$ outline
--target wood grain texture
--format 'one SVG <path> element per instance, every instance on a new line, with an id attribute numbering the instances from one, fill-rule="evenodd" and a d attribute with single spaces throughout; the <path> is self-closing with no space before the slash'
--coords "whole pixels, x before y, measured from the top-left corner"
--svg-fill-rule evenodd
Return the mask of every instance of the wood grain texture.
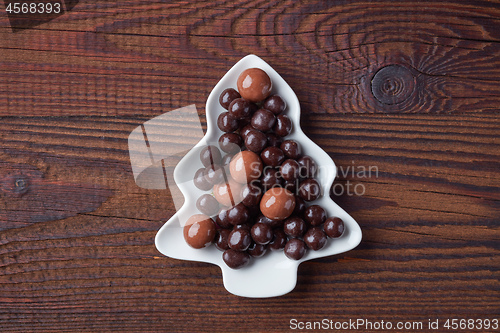
<path id="1" fill-rule="evenodd" d="M 264 57 L 296 91 L 305 108 L 310 112 L 329 113 L 403 112 L 420 113 L 496 111 L 499 103 L 498 64 L 500 55 L 498 22 L 500 11 L 496 2 L 469 2 L 465 4 L 441 2 L 403 3 L 395 5 L 391 2 L 354 2 L 344 3 L 317 1 L 313 2 L 279 1 L 196 2 L 174 1 L 166 3 L 127 1 L 116 4 L 100 1 L 86 1 L 64 16 L 37 28 L 13 34 L 5 16 L 1 22 L 2 58 L 0 70 L 6 79 L 1 83 L 0 98 L 8 105 L 2 109 L 2 115 L 154 115 L 192 103 L 203 106 L 207 95 L 218 80 L 235 62 L 248 53 L 254 53 Z M 370 92 L 372 76 L 382 67 L 397 63 L 412 72 L 417 83 L 407 99 L 397 105 L 387 105 L 376 100 Z"/>
<path id="2" fill-rule="evenodd" d="M 13 33 L 2 7 L 0 17 L 0 331 L 5 332 L 202 332 L 289 332 L 291 318 L 304 321 L 323 320 L 419 321 L 427 325 L 428 319 L 469 318 L 499 318 L 499 285 L 500 135 L 500 7 L 496 1 L 408 1 L 404 2 L 374 1 L 128 1 L 114 2 L 91 0 L 81 1 L 71 12 L 36 28 Z M 129 133 L 143 122 L 172 109 L 194 103 L 202 113 L 207 96 L 222 75 L 239 59 L 249 53 L 257 54 L 277 70 L 296 92 L 302 105 L 301 124 L 306 134 L 329 154 L 338 165 L 339 175 L 329 195 L 358 221 L 364 234 L 361 245 L 347 253 L 306 262 L 299 267 L 297 288 L 285 296 L 267 299 L 246 299 L 227 294 L 222 284 L 220 269 L 213 265 L 169 259 L 158 253 L 153 244 L 155 233 L 176 210 L 167 191 L 141 189 L 135 185 L 129 161 L 127 141 Z"/>

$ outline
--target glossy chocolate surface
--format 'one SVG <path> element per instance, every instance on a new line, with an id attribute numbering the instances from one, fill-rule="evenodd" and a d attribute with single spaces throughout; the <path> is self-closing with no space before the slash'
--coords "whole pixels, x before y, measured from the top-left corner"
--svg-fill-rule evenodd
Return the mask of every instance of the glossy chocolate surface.
<path id="1" fill-rule="evenodd" d="M 216 232 L 215 225 L 213 221 L 209 216 L 202 214 L 195 214 L 188 219 L 183 229 L 184 238 L 189 246 L 198 249 L 205 247 L 211 244 L 214 239 Z"/>
<path id="2" fill-rule="evenodd" d="M 293 211 L 295 207 L 295 198 L 293 194 L 289 191 L 284 188 L 276 187 L 268 190 L 263 196 L 260 203 L 260 207 L 262 214 L 270 219 L 277 220 L 281 220 L 285 219 L 290 216 Z"/>
<path id="3" fill-rule="evenodd" d="M 261 69 L 257 68 L 250 68 L 243 71 L 239 76 L 237 80 L 237 84 L 238 90 L 241 96 L 246 99 L 253 102 L 258 102 L 262 101 L 270 95 L 272 87 L 272 83 L 269 77 L 266 72 Z"/>

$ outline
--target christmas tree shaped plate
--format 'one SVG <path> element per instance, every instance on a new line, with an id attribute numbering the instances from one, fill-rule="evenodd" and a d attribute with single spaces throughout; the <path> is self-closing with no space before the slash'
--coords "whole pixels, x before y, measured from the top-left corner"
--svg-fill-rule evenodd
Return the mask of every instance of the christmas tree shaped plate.
<path id="1" fill-rule="evenodd" d="M 206 105 L 207 132 L 197 145 L 183 157 L 175 168 L 173 175 L 176 184 L 184 196 L 184 203 L 174 216 L 166 222 L 156 235 L 155 243 L 158 250 L 167 257 L 211 263 L 221 267 L 224 287 L 232 294 L 247 297 L 271 297 L 285 294 L 294 289 L 297 281 L 297 270 L 300 263 L 309 260 L 339 254 L 355 248 L 361 241 L 361 230 L 357 222 L 330 198 L 329 192 L 336 176 L 337 168 L 327 153 L 305 135 L 300 127 L 300 104 L 293 90 L 271 66 L 255 55 L 248 55 L 235 64 L 216 85 L 209 96 Z M 324 193 L 316 200 L 307 205 L 317 204 L 324 208 L 328 216 L 340 217 L 345 225 L 345 231 L 341 237 L 328 240 L 327 245 L 317 251 L 310 250 L 299 260 L 291 260 L 281 251 L 269 251 L 262 257 L 252 258 L 247 266 L 236 270 L 228 267 L 222 258 L 222 252 L 213 245 L 200 249 L 190 248 L 183 236 L 183 227 L 189 217 L 200 213 L 196 206 L 196 201 L 203 194 L 212 192 L 199 190 L 193 183 L 193 175 L 202 165 L 199 154 L 201 148 L 209 144 L 217 145 L 218 139 L 224 133 L 217 127 L 217 119 L 220 113 L 226 111 L 219 103 L 219 96 L 225 88 L 236 88 L 237 78 L 247 68 L 260 68 L 268 74 L 273 84 L 272 93 L 280 95 L 288 106 L 284 113 L 290 117 L 293 123 L 293 129 L 286 139 L 293 139 L 301 144 L 303 153 L 312 157 L 318 166 L 316 178 L 321 185 Z"/>

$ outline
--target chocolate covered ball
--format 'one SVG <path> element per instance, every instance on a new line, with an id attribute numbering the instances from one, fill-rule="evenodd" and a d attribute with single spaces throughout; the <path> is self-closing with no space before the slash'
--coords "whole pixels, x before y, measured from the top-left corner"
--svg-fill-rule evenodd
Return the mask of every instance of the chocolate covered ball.
<path id="1" fill-rule="evenodd" d="M 195 173 L 193 178 L 193 182 L 195 186 L 199 189 L 204 191 L 208 191 L 211 187 L 212 189 L 212 184 L 206 179 L 205 174 L 205 168 L 199 168 Z"/>
<path id="2" fill-rule="evenodd" d="M 297 159 L 301 156 L 302 152 L 301 145 L 297 142 L 294 140 L 284 140 L 280 146 L 281 149 L 287 157 L 293 159 Z"/>
<path id="3" fill-rule="evenodd" d="M 268 190 L 263 196 L 260 203 L 260 207 L 262 214 L 270 219 L 275 220 L 283 220 L 291 215 L 295 207 L 295 198 L 293 194 L 286 189 L 279 187 L 275 187 Z"/>
<path id="4" fill-rule="evenodd" d="M 305 243 L 307 247 L 315 251 L 322 249 L 326 244 L 327 242 L 327 237 L 322 228 L 318 227 L 311 227 L 306 233 L 303 238 Z"/>
<path id="5" fill-rule="evenodd" d="M 308 201 L 313 201 L 320 197 L 322 193 L 321 192 L 321 187 L 319 183 L 316 179 L 310 178 L 304 181 L 300 184 L 299 193 L 299 195 L 303 200 Z"/>
<path id="6" fill-rule="evenodd" d="M 256 153 L 259 153 L 266 147 L 267 143 L 267 135 L 262 132 L 252 128 L 247 131 L 244 139 L 244 143 L 247 149 Z"/>
<path id="7" fill-rule="evenodd" d="M 286 109 L 286 104 L 285 102 L 280 96 L 276 95 L 272 95 L 267 98 L 264 102 L 263 106 L 267 109 L 274 113 L 276 115 L 280 114 L 282 112 Z"/>
<path id="8" fill-rule="evenodd" d="M 265 245 L 269 243 L 273 238 L 273 231 L 272 227 L 268 224 L 264 223 L 257 223 L 252 226 L 251 230 L 251 234 L 252 238 L 256 243 Z"/>
<path id="9" fill-rule="evenodd" d="M 220 164 L 221 160 L 221 155 L 220 150 L 216 147 L 212 145 L 209 145 L 205 147 L 200 151 L 200 159 L 202 163 L 205 167 L 207 167 Z"/>
<path id="10" fill-rule="evenodd" d="M 285 246 L 287 241 L 287 237 L 283 230 L 284 229 L 276 228 L 274 231 L 273 239 L 268 245 L 269 248 L 273 251 L 277 251 L 282 250 Z"/>
<path id="11" fill-rule="evenodd" d="M 248 254 L 253 257 L 262 257 L 267 251 L 267 245 L 262 244 L 258 244 L 254 242 L 250 246 L 247 250 Z"/>
<path id="12" fill-rule="evenodd" d="M 197 214 L 190 217 L 187 221 L 183 229 L 184 237 L 188 245 L 194 248 L 199 249 L 207 246 L 211 244 L 216 234 L 216 230 L 215 225 L 212 219 L 208 216 L 204 214 Z"/>
<path id="13" fill-rule="evenodd" d="M 259 102 L 264 100 L 270 95 L 272 87 L 272 83 L 270 78 L 264 70 L 257 68 L 250 68 L 243 71 L 239 76 L 237 80 L 237 84 L 238 90 L 240 94 L 243 98 L 252 102 Z"/>
<path id="14" fill-rule="evenodd" d="M 236 98 L 238 99 L 233 100 L 229 106 L 228 111 L 231 116 L 235 118 L 240 120 L 251 116 L 256 109 L 256 107 L 254 104 L 247 100 L 242 98 Z"/>
<path id="15" fill-rule="evenodd" d="M 262 151 L 260 155 L 263 162 L 267 165 L 273 167 L 277 167 L 282 164 L 285 158 L 285 156 L 283 152 L 280 148 L 272 146 L 266 148 Z"/>
<path id="16" fill-rule="evenodd" d="M 233 226 L 246 224 L 248 222 L 250 215 L 248 208 L 240 202 L 227 210 L 227 219 Z"/>
<path id="17" fill-rule="evenodd" d="M 343 220 L 337 217 L 329 217 L 325 222 L 323 226 L 325 233 L 331 238 L 337 238 L 343 235 L 345 228 Z"/>
<path id="18" fill-rule="evenodd" d="M 215 245 L 216 248 L 221 251 L 225 251 L 225 250 L 229 249 L 228 240 L 231 230 L 227 229 L 220 229 L 218 231 L 214 241 Z"/>
<path id="19" fill-rule="evenodd" d="M 262 109 L 257 110 L 253 115 L 251 119 L 251 123 L 252 127 L 263 132 L 267 132 L 271 130 L 273 127 L 275 123 L 276 119 L 275 115 L 270 111 L 262 108 Z"/>
<path id="20" fill-rule="evenodd" d="M 267 167 L 265 168 L 264 168 L 262 177 L 260 179 L 261 185 L 263 189 L 267 191 L 269 189 L 273 187 L 281 186 L 283 183 L 283 179 L 279 176 L 279 171 L 273 168 Z"/>
<path id="21" fill-rule="evenodd" d="M 239 121 L 235 118 L 228 112 L 224 112 L 220 114 L 219 115 L 217 121 L 217 125 L 220 130 L 227 133 L 236 131 L 239 127 Z"/>
<path id="22" fill-rule="evenodd" d="M 316 164 L 313 159 L 309 156 L 306 155 L 297 160 L 300 166 L 300 177 L 305 178 L 310 178 L 315 177 L 318 168 Z"/>
<path id="23" fill-rule="evenodd" d="M 240 194 L 242 202 L 245 206 L 250 207 L 258 206 L 262 197 L 263 193 L 259 186 L 258 186 L 253 182 L 243 186 L 243 187 Z"/>
<path id="24" fill-rule="evenodd" d="M 229 267 L 233 269 L 239 269 L 247 265 L 250 261 L 250 256 L 247 252 L 234 250 L 235 249 L 229 249 L 223 252 L 223 260 L 226 264 Z"/>
<path id="25" fill-rule="evenodd" d="M 307 249 L 305 244 L 302 240 L 295 238 L 293 238 L 288 241 L 285 246 L 284 251 L 285 255 L 289 258 L 295 260 L 300 260 L 305 254 Z"/>
<path id="26" fill-rule="evenodd" d="M 285 220 L 284 225 L 284 232 L 289 236 L 295 238 L 302 237 L 305 232 L 306 232 L 307 226 L 306 222 L 301 218 L 299 217 L 293 216 Z"/>
<path id="27" fill-rule="evenodd" d="M 326 213 L 324 209 L 321 206 L 317 205 L 311 205 L 305 209 L 304 215 L 304 219 L 312 226 L 318 226 L 325 222 L 326 218 Z"/>
<path id="28" fill-rule="evenodd" d="M 212 195 L 208 194 L 203 194 L 203 195 L 199 197 L 196 203 L 196 207 L 204 214 L 210 216 L 212 216 L 218 213 L 219 209 L 219 203 Z"/>
<path id="29" fill-rule="evenodd" d="M 237 228 L 239 229 L 234 229 L 230 233 L 228 237 L 228 244 L 231 249 L 238 251 L 244 251 L 248 249 L 248 248 L 251 244 L 252 240 L 251 236 L 250 231 L 244 228 Z"/>
<path id="30" fill-rule="evenodd" d="M 206 168 L 205 167 L 204 175 L 207 181 L 212 185 L 218 184 L 224 181 L 224 171 L 222 167 L 218 165 L 213 165 Z"/>
<path id="31" fill-rule="evenodd" d="M 263 164 L 259 156 L 255 153 L 247 150 L 248 151 L 242 151 L 236 154 L 231 161 L 229 165 L 230 174 L 234 180 L 240 183 L 245 184 L 257 179 L 261 176 L 263 168 Z"/>
<path id="32" fill-rule="evenodd" d="M 241 146 L 243 143 L 241 136 L 235 133 L 224 133 L 224 134 L 220 136 L 218 141 L 220 147 L 222 151 L 229 154 L 233 154 L 239 151 Z"/>
<path id="33" fill-rule="evenodd" d="M 273 128 L 275 133 L 279 136 L 282 137 L 289 135 L 292 129 L 292 122 L 291 120 L 288 116 L 281 114 L 276 117 L 276 122 Z"/>
<path id="34" fill-rule="evenodd" d="M 219 97 L 219 102 L 222 107 L 226 109 L 228 109 L 230 104 L 233 100 L 241 97 L 240 95 L 235 89 L 231 88 L 228 88 L 223 91 Z"/>
<path id="35" fill-rule="evenodd" d="M 241 200 L 240 196 L 242 185 L 231 178 L 229 178 L 227 182 L 222 183 L 214 185 L 213 189 L 213 193 L 216 200 L 222 205 L 227 207 L 231 207 L 240 202 Z"/>

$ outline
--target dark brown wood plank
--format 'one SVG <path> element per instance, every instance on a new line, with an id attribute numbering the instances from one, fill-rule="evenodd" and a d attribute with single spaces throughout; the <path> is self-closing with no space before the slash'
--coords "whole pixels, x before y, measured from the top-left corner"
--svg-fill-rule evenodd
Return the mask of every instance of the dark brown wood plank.
<path id="1" fill-rule="evenodd" d="M 154 115 L 192 103 L 202 106 L 215 83 L 235 62 L 248 53 L 256 53 L 277 69 L 296 91 L 305 108 L 311 112 L 329 113 L 404 112 L 416 113 L 498 111 L 499 98 L 498 69 L 500 50 L 498 27 L 499 9 L 492 1 L 450 5 L 430 1 L 424 6 L 412 2 L 394 5 L 390 2 L 356 3 L 341 6 L 322 1 L 302 3 L 288 1 L 273 3 L 258 2 L 250 6 L 245 2 L 232 5 L 211 2 L 150 4 L 131 1 L 122 7 L 94 1 L 78 6 L 69 14 L 34 29 L 12 33 L 5 17 L 0 26 L 2 58 L 0 70 L 4 79 L 0 87 L 0 97 L 8 106 L 2 110 L 2 115 Z M 397 64 L 406 71 L 407 76 L 390 71 L 379 84 L 372 79 L 381 68 Z M 395 105 L 386 102 L 395 96 L 400 99 Z M 379 89 L 381 96 L 377 99 L 371 91 Z"/>
<path id="2" fill-rule="evenodd" d="M 49 183 L 86 184 L 110 193 L 99 207 L 72 217 L 42 217 L 20 225 L 14 220 L 3 220 L 0 235 L 0 321 L 4 329 L 13 331 L 19 326 L 48 330 L 67 329 L 87 331 L 128 330 L 206 331 L 215 323 L 225 331 L 232 331 L 236 325 L 249 331 L 288 330 L 290 318 L 307 321 L 329 318 L 339 320 L 360 317 L 371 320 L 423 320 L 455 316 L 476 318 L 495 315 L 499 299 L 493 295 L 498 286 L 498 159 L 497 116 L 485 114 L 459 115 L 339 115 L 303 114 L 302 124 L 306 133 L 333 157 L 339 168 L 338 184 L 362 184 L 364 195 L 331 195 L 361 223 L 363 240 L 359 247 L 347 253 L 304 263 L 299 268 L 298 285 L 292 293 L 275 299 L 253 300 L 232 296 L 223 289 L 219 268 L 206 264 L 180 261 L 163 257 L 153 248 L 154 233 L 173 212 L 167 191 L 144 191 L 134 184 L 128 159 L 127 134 L 145 119 L 89 117 L 4 117 L 0 125 L 2 133 L 0 157 L 11 165 L 23 165 Z M 57 190 L 53 197 L 68 204 L 59 207 L 65 214 L 73 210 L 71 192 Z M 369 177 L 360 177 L 349 170 L 371 166 L 378 167 Z M 15 204 L 18 197 L 2 196 L 3 207 Z M 33 190 L 25 200 L 33 200 L 44 193 Z M 38 323 L 35 314 L 45 323 Z"/>
<path id="3" fill-rule="evenodd" d="M 194 332 L 198 331 L 245 332 L 290 331 L 290 320 L 309 321 L 333 320 L 408 321 L 422 323 L 425 332 L 429 320 L 439 319 L 441 326 L 449 318 L 498 318 L 499 243 L 499 202 L 500 8 L 497 1 L 260 1 L 119 1 L 90 0 L 80 2 L 71 12 L 28 30 L 13 32 L 1 4 L 0 18 L 0 331 L 5 332 Z M 134 182 L 126 143 L 129 133 L 142 123 L 169 110 L 195 103 L 202 114 L 209 91 L 233 64 L 250 52 L 259 55 L 279 72 L 297 93 L 302 107 L 301 125 L 306 133 L 336 161 L 339 175 L 329 195 L 357 220 L 364 233 L 359 247 L 346 253 L 303 263 L 299 268 L 297 288 L 285 296 L 267 299 L 248 299 L 232 296 L 223 288 L 220 269 L 213 265 L 169 259 L 154 249 L 154 234 L 176 210 L 168 191 L 140 189 Z"/>

